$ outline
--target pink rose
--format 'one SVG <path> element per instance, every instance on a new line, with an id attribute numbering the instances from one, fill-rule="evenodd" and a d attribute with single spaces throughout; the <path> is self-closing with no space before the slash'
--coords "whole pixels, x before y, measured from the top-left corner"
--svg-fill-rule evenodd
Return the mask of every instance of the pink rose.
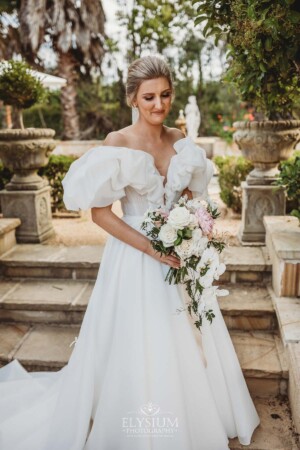
<path id="1" fill-rule="evenodd" d="M 211 216 L 206 210 L 202 208 L 198 208 L 195 213 L 195 215 L 201 228 L 204 235 L 209 235 L 212 231 L 214 224 L 214 220 Z"/>

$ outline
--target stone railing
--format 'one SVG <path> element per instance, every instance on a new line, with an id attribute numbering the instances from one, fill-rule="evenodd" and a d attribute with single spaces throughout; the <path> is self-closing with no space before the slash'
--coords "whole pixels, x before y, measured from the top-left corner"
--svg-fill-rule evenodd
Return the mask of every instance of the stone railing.
<path id="1" fill-rule="evenodd" d="M 265 216 L 263 220 L 266 230 L 266 244 L 272 264 L 272 289 L 270 291 L 279 326 L 281 338 L 285 347 L 288 360 L 289 372 L 289 377 L 288 394 L 294 423 L 298 432 L 300 432 L 300 228 L 297 218 L 290 216 Z"/>

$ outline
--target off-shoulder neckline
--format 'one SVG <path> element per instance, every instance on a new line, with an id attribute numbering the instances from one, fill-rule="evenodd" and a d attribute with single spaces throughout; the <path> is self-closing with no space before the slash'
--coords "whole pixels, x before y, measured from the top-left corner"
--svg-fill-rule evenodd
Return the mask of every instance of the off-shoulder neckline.
<path id="1" fill-rule="evenodd" d="M 168 176 L 170 168 L 173 158 L 177 156 L 179 152 L 179 148 L 176 148 L 178 143 L 184 141 L 192 139 L 188 136 L 183 137 L 185 138 L 181 138 L 174 142 L 172 145 L 176 153 L 175 154 L 171 156 L 169 163 L 168 168 L 166 172 L 166 176 L 162 175 L 158 169 L 155 163 L 155 159 L 153 155 L 146 151 L 141 149 L 134 149 L 129 147 L 123 146 L 117 146 L 117 147 L 128 150 L 134 152 L 139 152 L 143 154 L 148 155 L 151 159 L 154 167 L 156 171 L 165 181 L 164 187 L 167 185 L 168 181 Z M 109 147 L 111 146 L 106 146 Z"/>
<path id="2" fill-rule="evenodd" d="M 124 146 L 119 146 L 107 145 L 102 146 L 105 147 L 110 147 L 119 148 L 136 152 L 141 152 L 139 153 L 145 154 L 149 156 L 154 160 L 154 159 L 153 155 L 146 151 L 141 149 L 135 149 L 130 147 Z M 172 156 L 176 156 L 176 154 L 178 154 L 179 149 L 178 149 L 174 146 L 180 142 L 192 139 L 188 136 L 185 137 L 179 139 L 172 144 L 172 145 L 176 152 L 177 153 Z"/>

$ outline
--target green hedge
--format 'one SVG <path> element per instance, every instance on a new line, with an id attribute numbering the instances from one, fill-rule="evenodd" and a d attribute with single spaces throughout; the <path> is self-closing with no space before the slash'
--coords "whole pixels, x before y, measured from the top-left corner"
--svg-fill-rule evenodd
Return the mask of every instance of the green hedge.
<path id="1" fill-rule="evenodd" d="M 295 151 L 292 156 L 292 157 L 285 161 L 281 161 L 279 165 L 279 174 L 277 180 L 273 184 L 284 187 L 286 195 L 287 202 L 286 203 L 286 213 L 292 215 L 296 217 L 300 220 L 300 151 Z"/>
<path id="2" fill-rule="evenodd" d="M 66 211 L 63 201 L 63 193 L 62 180 L 67 172 L 71 164 L 77 157 L 66 156 L 62 155 L 51 155 L 48 162 L 47 166 L 40 168 L 38 172 L 39 175 L 47 178 L 51 187 L 51 206 L 52 212 L 62 211 Z M 5 185 L 9 182 L 12 177 L 12 172 L 8 168 L 4 167 L 0 160 L 0 190 L 4 189 Z"/>
<path id="3" fill-rule="evenodd" d="M 245 180 L 247 175 L 254 167 L 251 162 L 247 160 L 242 156 L 216 156 L 212 159 L 219 169 L 219 183 L 221 191 L 220 196 L 224 203 L 236 213 L 241 213 L 242 209 L 242 195 L 241 182 Z"/>
<path id="4" fill-rule="evenodd" d="M 4 189 L 6 184 L 11 180 L 13 174 L 8 168 L 4 167 L 0 159 L 0 190 L 2 190 Z"/>
<path id="5" fill-rule="evenodd" d="M 38 172 L 39 175 L 47 178 L 51 187 L 51 204 L 52 212 L 62 211 L 66 210 L 64 206 L 63 199 L 63 191 L 62 180 L 69 169 L 70 166 L 76 157 L 61 155 L 51 155 L 48 162 L 47 166 L 40 168 Z"/>

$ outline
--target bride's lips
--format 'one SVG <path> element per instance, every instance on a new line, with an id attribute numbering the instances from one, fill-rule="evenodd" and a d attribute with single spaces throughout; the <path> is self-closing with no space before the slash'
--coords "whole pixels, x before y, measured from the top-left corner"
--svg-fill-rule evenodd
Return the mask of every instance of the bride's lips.
<path id="1" fill-rule="evenodd" d="M 161 115 L 165 113 L 165 111 L 161 111 L 159 112 L 152 112 L 152 114 L 156 114 Z"/>

